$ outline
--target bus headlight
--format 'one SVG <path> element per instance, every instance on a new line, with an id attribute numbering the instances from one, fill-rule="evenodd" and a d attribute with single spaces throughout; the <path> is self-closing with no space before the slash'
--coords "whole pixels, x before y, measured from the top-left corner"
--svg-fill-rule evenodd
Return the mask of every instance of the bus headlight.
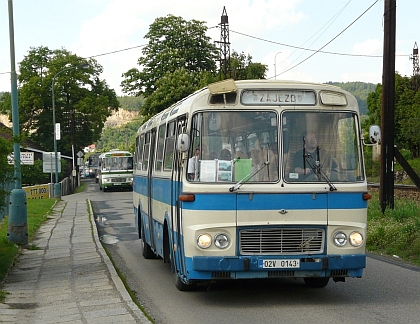
<path id="1" fill-rule="evenodd" d="M 225 249 L 229 245 L 230 241 L 229 237 L 225 234 L 224 233 L 220 233 L 215 236 L 214 241 L 215 246 L 221 249 Z"/>
<path id="2" fill-rule="evenodd" d="M 340 247 L 344 246 L 345 245 L 347 241 L 347 237 L 346 234 L 340 231 L 341 232 L 338 232 L 334 233 L 333 238 L 334 244 Z"/>
<path id="3" fill-rule="evenodd" d="M 210 247 L 212 243 L 212 239 L 210 235 L 206 233 L 202 234 L 200 234 L 197 239 L 197 245 L 201 248 L 206 249 Z"/>
<path id="4" fill-rule="evenodd" d="M 363 244 L 364 241 L 363 238 L 362 234 L 358 232 L 352 232 L 349 236 L 349 241 L 351 245 L 357 247 Z"/>

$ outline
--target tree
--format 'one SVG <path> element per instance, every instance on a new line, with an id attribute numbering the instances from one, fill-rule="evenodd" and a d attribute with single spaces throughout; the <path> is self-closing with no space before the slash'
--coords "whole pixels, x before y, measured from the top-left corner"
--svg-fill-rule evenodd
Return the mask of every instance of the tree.
<path id="1" fill-rule="evenodd" d="M 268 69 L 267 65 L 259 63 L 252 63 L 252 56 L 248 54 L 247 57 L 244 52 L 238 53 L 235 51 L 233 51 L 231 56 L 232 78 L 236 80 L 259 79 L 264 79 Z"/>
<path id="2" fill-rule="evenodd" d="M 169 15 L 169 16 L 157 18 L 150 26 L 145 38 L 149 40 L 148 45 L 143 48 L 143 56 L 138 59 L 138 65 L 143 68 L 140 72 L 136 67 L 123 74 L 126 79 L 122 83 L 123 91 L 127 93 L 138 95 L 143 94 L 147 97 L 156 90 L 156 81 L 168 73 L 172 73 L 179 69 L 183 68 L 190 72 L 210 71 L 214 72 L 216 69 L 217 48 L 212 44 L 209 37 L 205 35 L 207 28 L 203 22 L 195 20 L 187 21 L 180 17 Z"/>
<path id="3" fill-rule="evenodd" d="M 210 42 L 210 38 L 205 35 L 207 28 L 202 21 L 186 21 L 180 17 L 169 15 L 156 19 L 151 25 L 145 38 L 149 39 L 148 45 L 143 48 L 143 56 L 138 59 L 138 64 L 142 69 L 133 68 L 123 74 L 124 80 L 121 84 L 124 92 L 135 96 L 144 95 L 145 102 L 140 111 L 146 120 L 152 116 L 168 107 L 197 90 L 220 79 L 216 69 L 218 57 L 218 49 Z M 232 60 L 233 71 L 230 77 L 238 80 L 243 79 L 261 79 L 265 77 L 267 66 L 259 63 L 253 63 L 251 55 L 239 54 L 233 51 Z"/>
<path id="4" fill-rule="evenodd" d="M 419 156 L 420 136 L 419 132 L 420 126 L 420 91 L 413 86 L 414 82 L 412 77 L 403 77 L 396 72 L 395 81 L 395 97 L 394 120 L 394 140 L 399 149 L 406 149 L 411 151 L 412 155 Z M 378 84 L 375 91 L 370 93 L 367 98 L 368 110 L 368 117 L 363 124 L 364 127 L 369 127 L 369 125 L 376 124 L 381 125 L 382 99 L 382 86 Z"/>
<path id="5" fill-rule="evenodd" d="M 111 115 L 113 110 L 117 110 L 119 105 L 114 89 L 109 88 L 105 81 L 98 78 L 103 69 L 94 59 L 86 60 L 64 49 L 51 50 L 46 47 L 37 48 L 31 48 L 20 64 L 20 68 L 18 96 L 19 100 L 19 116 L 22 132 L 27 134 L 28 138 L 41 145 L 48 150 L 53 150 L 52 99 L 51 85 L 54 77 L 54 93 L 55 99 L 56 121 L 61 124 L 61 140 L 57 141 L 59 151 L 63 154 L 72 156 L 72 134 L 75 134 L 76 149 L 86 146 L 98 140 L 107 117 Z M 10 111 L 10 94 L 2 96 L 0 106 L 2 111 Z M 74 68 L 62 71 L 67 68 L 77 66 L 83 63 L 88 63 L 89 67 L 85 69 Z"/>
<path id="6" fill-rule="evenodd" d="M 43 161 L 40 159 L 36 159 L 33 165 L 23 165 L 21 166 L 22 176 L 22 184 L 31 186 L 29 185 L 43 184 L 48 183 L 50 178 L 50 174 L 46 173 L 43 173 Z"/>
<path id="7" fill-rule="evenodd" d="M 124 92 L 130 94 L 138 96 L 142 94 L 146 97 L 146 103 L 142 110 L 145 115 L 149 115 L 155 111 L 155 108 L 162 109 L 148 100 L 156 101 L 148 98 L 150 96 L 162 86 L 168 86 L 172 80 L 174 81 L 180 78 L 190 78 L 196 87 L 192 90 L 197 90 L 197 80 L 202 78 L 203 73 L 208 72 L 214 74 L 216 70 L 217 49 L 211 42 L 209 37 L 205 35 L 207 28 L 203 22 L 195 20 L 187 21 L 180 17 L 169 15 L 169 16 L 157 18 L 150 26 L 145 38 L 149 39 L 148 45 L 143 48 L 143 56 L 138 59 L 138 64 L 142 69 L 133 68 L 123 74 L 124 80 L 121 84 Z M 158 82 L 161 78 L 166 80 Z M 173 98 L 179 98 L 175 94 Z M 169 75 L 175 73 L 174 77 Z"/>
<path id="8" fill-rule="evenodd" d="M 146 101 L 141 111 L 146 120 L 180 100 L 189 95 L 198 89 L 204 87 L 209 83 L 213 82 L 214 78 L 210 73 L 203 71 L 197 73 L 188 71 L 184 68 L 180 68 L 172 73 L 167 73 L 158 80 L 156 82 L 156 89 L 152 94 L 148 96 Z"/>
<path id="9" fill-rule="evenodd" d="M 6 200 L 6 196 L 10 194 L 7 190 L 7 184 L 12 181 L 14 176 L 13 171 L 13 165 L 9 165 L 8 162 L 7 155 L 13 151 L 13 143 L 7 140 L 0 136 L 0 209 L 5 207 Z"/>

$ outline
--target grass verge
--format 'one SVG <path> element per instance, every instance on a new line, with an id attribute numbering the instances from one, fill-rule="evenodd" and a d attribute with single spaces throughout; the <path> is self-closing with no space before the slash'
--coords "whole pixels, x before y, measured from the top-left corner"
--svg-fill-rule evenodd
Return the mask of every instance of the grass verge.
<path id="1" fill-rule="evenodd" d="M 394 200 L 394 209 L 387 208 L 382 215 L 378 193 L 374 193 L 372 199 L 369 201 L 368 214 L 367 250 L 374 253 L 397 257 L 407 262 L 420 266 L 420 202 L 409 198 L 400 198 Z"/>

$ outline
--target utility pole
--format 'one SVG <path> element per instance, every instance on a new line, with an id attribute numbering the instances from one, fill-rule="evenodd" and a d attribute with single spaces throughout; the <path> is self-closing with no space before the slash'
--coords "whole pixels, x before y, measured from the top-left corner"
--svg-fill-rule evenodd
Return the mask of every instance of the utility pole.
<path id="1" fill-rule="evenodd" d="M 220 49 L 219 53 L 220 71 L 220 80 L 222 80 L 222 74 L 224 79 L 226 79 L 231 71 L 230 62 L 230 53 L 229 30 L 229 26 L 227 12 L 224 6 L 222 14 L 220 26 L 221 32 L 220 41 L 215 43 L 219 43 L 219 47 Z"/>
<path id="2" fill-rule="evenodd" d="M 388 207 L 394 209 L 394 121 L 395 99 L 395 49 L 396 27 L 396 0 L 385 0 L 384 7 L 384 38 L 383 61 L 382 96 L 382 118 L 381 122 L 382 138 L 381 152 L 380 191 L 380 201 L 382 212 Z"/>
<path id="3" fill-rule="evenodd" d="M 20 144 L 18 139 L 20 135 L 19 126 L 18 101 L 17 82 L 17 76 L 15 68 L 14 26 L 13 21 L 13 5 L 12 0 L 8 0 L 9 27 L 10 45 L 11 75 L 11 90 L 12 112 L 13 133 L 14 141 L 14 166 L 15 188 L 11 191 L 10 200 L 7 237 L 10 242 L 27 244 L 28 242 L 27 208 L 26 197 L 26 193 L 22 188 L 20 152 Z"/>
<path id="4" fill-rule="evenodd" d="M 78 185 L 77 178 L 77 173 L 76 164 L 77 166 L 76 159 L 76 119 L 75 115 L 76 113 L 74 109 L 72 109 L 70 113 L 71 115 L 71 128 L 72 148 L 72 166 L 73 192 L 74 192 Z"/>

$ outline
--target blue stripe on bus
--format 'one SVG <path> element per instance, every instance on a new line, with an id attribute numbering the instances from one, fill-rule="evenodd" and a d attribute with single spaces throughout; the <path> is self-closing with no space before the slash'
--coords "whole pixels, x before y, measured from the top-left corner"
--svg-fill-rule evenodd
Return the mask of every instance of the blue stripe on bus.
<path id="1" fill-rule="evenodd" d="M 242 193 L 240 192 L 230 193 L 226 187 L 226 192 L 218 193 L 195 193 L 195 202 L 182 202 L 182 208 L 189 210 L 262 210 L 288 209 L 290 210 L 297 209 L 301 210 L 320 209 L 363 209 L 367 208 L 367 201 L 362 199 L 362 192 L 345 192 L 309 193 Z M 171 205 L 171 182 L 166 179 L 160 179 L 156 178 L 152 180 L 152 198 L 156 201 Z M 134 191 L 144 196 L 148 196 L 148 182 L 147 178 L 141 177 L 135 177 L 134 184 Z"/>
<path id="2" fill-rule="evenodd" d="M 240 194 L 237 195 L 228 193 L 216 194 L 195 194 L 195 201 L 183 203 L 183 209 L 198 210 L 224 210 L 228 209 L 247 210 L 266 210 L 285 209 L 292 210 L 297 209 L 301 210 L 320 209 L 362 209 L 367 208 L 367 201 L 362 200 L 362 193 L 344 192 L 342 193 L 330 193 L 316 194 L 315 199 L 312 193 L 264 193 Z"/>

